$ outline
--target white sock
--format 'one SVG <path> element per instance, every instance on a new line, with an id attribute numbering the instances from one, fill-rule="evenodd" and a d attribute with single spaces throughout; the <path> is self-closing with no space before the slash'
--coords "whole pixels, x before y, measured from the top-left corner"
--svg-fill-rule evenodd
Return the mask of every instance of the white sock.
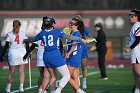
<path id="1" fill-rule="evenodd" d="M 37 90 L 41 92 L 43 90 L 41 89 Z"/>
<path id="2" fill-rule="evenodd" d="M 20 84 L 20 87 L 23 87 L 23 84 Z"/>
<path id="3" fill-rule="evenodd" d="M 140 93 L 139 87 L 138 89 L 136 86 L 134 93 Z"/>
<path id="4" fill-rule="evenodd" d="M 7 84 L 7 87 L 10 88 L 11 86 L 11 84 Z"/>
<path id="5" fill-rule="evenodd" d="M 83 81 L 86 81 L 86 78 L 83 78 Z"/>
<path id="6" fill-rule="evenodd" d="M 50 91 L 50 93 L 55 93 L 55 91 Z"/>
<path id="7" fill-rule="evenodd" d="M 78 82 L 80 87 L 80 77 L 78 77 Z"/>
<path id="8" fill-rule="evenodd" d="M 70 78 L 70 75 L 67 65 L 62 65 L 64 66 L 58 67 L 56 68 L 62 76 L 62 78 L 59 83 L 59 88 L 61 85 L 62 89 L 68 82 Z"/>
<path id="9" fill-rule="evenodd" d="M 78 89 L 77 92 L 80 92 L 81 90 L 82 89 Z"/>

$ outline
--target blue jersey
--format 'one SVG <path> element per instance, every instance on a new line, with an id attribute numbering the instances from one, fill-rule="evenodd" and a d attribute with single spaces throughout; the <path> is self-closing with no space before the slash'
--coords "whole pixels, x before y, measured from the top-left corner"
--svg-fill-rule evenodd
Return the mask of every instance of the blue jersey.
<path id="1" fill-rule="evenodd" d="M 67 60 L 66 59 L 67 64 L 68 64 L 73 67 L 79 67 L 81 64 L 81 51 L 82 53 L 81 43 L 79 43 L 79 41 L 75 40 L 68 40 L 67 43 L 68 44 L 75 42 L 78 42 L 76 46 L 76 47 Z M 76 32 L 72 32 L 70 35 L 74 36 L 81 37 L 81 35 L 79 31 L 77 30 Z M 68 45 L 67 51 L 69 52 L 72 46 L 73 45 Z"/>
<path id="2" fill-rule="evenodd" d="M 42 40 L 42 41 L 44 44 L 44 48 L 43 59 L 44 63 L 47 68 L 53 68 L 62 66 L 66 64 L 63 58 L 59 49 L 58 48 L 58 42 L 59 38 L 64 36 L 65 34 L 61 31 L 57 29 L 53 29 L 49 30 L 43 30 L 36 36 L 34 37 L 38 40 Z"/>
<path id="3" fill-rule="evenodd" d="M 42 30 L 35 38 L 38 40 L 42 40 L 42 41 L 44 44 L 44 49 L 47 51 L 58 49 L 58 43 L 60 36 L 62 38 L 64 35 L 65 34 L 61 31 L 57 29 L 51 29 L 53 30 L 48 31 L 50 30 Z"/>

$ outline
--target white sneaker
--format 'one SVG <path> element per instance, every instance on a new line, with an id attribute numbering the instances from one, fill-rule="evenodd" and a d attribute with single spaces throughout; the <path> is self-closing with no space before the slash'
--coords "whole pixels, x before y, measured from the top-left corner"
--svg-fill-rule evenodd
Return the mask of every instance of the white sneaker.
<path id="1" fill-rule="evenodd" d="M 58 88 L 57 90 L 56 88 L 55 93 L 61 93 L 61 92 Z"/>
<path id="2" fill-rule="evenodd" d="M 24 92 L 23 86 L 22 88 L 20 85 L 19 90 L 19 92 Z"/>
<path id="3" fill-rule="evenodd" d="M 39 93 L 47 93 L 47 91 L 45 90 L 43 90 Z"/>
<path id="4" fill-rule="evenodd" d="M 55 87 L 58 88 L 59 86 L 59 82 L 61 81 L 57 80 L 56 83 Z"/>
<path id="5" fill-rule="evenodd" d="M 11 92 L 10 89 L 11 88 L 7 86 L 5 89 L 6 92 L 9 93 Z"/>
<path id="6" fill-rule="evenodd" d="M 76 93 L 87 93 L 82 90 Z"/>

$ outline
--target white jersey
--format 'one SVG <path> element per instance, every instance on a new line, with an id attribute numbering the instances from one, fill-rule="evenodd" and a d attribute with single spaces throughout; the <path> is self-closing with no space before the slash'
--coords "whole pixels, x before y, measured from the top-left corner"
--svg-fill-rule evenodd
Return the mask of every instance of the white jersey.
<path id="1" fill-rule="evenodd" d="M 36 66 L 39 67 L 44 67 L 45 65 L 43 59 L 44 47 L 44 45 L 42 41 L 40 40 L 38 41 L 37 42 L 38 46 L 37 57 L 37 61 Z"/>
<path id="2" fill-rule="evenodd" d="M 130 34 L 129 47 L 133 44 L 135 40 L 135 36 L 140 36 L 140 22 L 137 22 L 132 26 L 129 36 Z M 136 59 L 137 59 L 139 64 L 140 62 L 140 42 L 136 47 L 131 50 L 131 61 L 132 65 L 134 63 L 136 63 Z"/>
<path id="3" fill-rule="evenodd" d="M 23 56 L 25 55 L 26 51 L 25 45 L 23 44 L 23 40 L 26 39 L 27 39 L 26 34 L 23 32 L 19 32 L 18 36 L 17 34 L 16 36 L 13 32 L 9 32 L 6 37 L 6 41 L 9 42 L 10 42 L 10 47 L 9 48 L 8 55 L 9 65 L 15 66 L 13 65 L 17 65 L 26 64 L 29 63 L 27 61 L 23 61 Z"/>

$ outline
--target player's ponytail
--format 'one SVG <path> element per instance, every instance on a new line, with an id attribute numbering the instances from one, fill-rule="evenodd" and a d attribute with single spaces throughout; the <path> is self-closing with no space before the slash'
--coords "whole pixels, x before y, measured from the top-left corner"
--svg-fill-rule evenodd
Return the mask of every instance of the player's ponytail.
<path id="1" fill-rule="evenodd" d="M 73 18 L 71 19 L 74 20 L 75 20 L 77 25 L 78 25 L 78 29 L 80 32 L 82 36 L 82 38 L 86 39 L 85 38 L 85 27 L 84 23 L 81 18 L 82 17 L 76 16 Z"/>
<path id="2" fill-rule="evenodd" d="M 19 31 L 21 24 L 19 20 L 14 20 L 13 23 L 13 33 L 15 34 L 19 33 Z"/>

